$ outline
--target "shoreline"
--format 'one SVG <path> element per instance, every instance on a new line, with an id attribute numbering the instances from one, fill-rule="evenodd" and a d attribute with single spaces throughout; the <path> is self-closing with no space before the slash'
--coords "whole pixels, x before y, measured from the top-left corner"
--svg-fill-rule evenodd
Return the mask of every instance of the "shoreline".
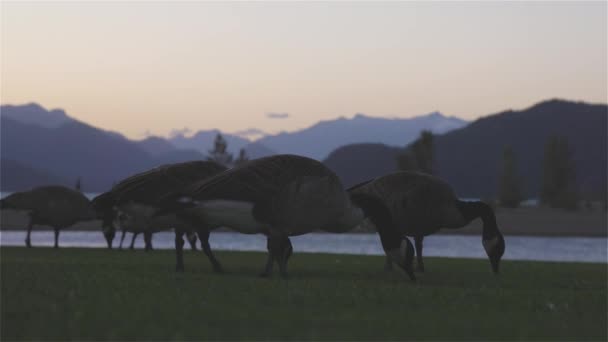
<path id="1" fill-rule="evenodd" d="M 582 209 L 574 212 L 556 209 L 536 207 L 525 207 L 515 209 L 497 208 L 495 212 L 498 226 L 504 236 L 575 237 L 608 237 L 608 217 L 606 212 L 602 210 L 596 210 L 590 211 Z M 26 230 L 28 219 L 27 215 L 13 210 L 2 210 L 0 214 L 0 231 L 7 230 Z M 475 220 L 465 227 L 458 229 L 443 229 L 434 234 L 443 235 L 480 235 L 483 229 L 481 221 Z M 78 223 L 64 229 L 72 231 L 101 231 L 101 224 L 99 220 Z M 358 226 L 349 233 L 363 234 L 376 232 L 372 226 Z M 40 226 L 34 226 L 33 231 L 53 230 L 49 227 Z M 224 227 L 215 231 L 231 231 Z"/>

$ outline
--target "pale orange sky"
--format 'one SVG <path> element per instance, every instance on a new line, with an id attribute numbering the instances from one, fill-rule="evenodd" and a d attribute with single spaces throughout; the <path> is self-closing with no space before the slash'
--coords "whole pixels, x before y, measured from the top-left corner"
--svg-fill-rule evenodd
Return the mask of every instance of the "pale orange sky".
<path id="1" fill-rule="evenodd" d="M 102 128 L 121 132 L 132 138 L 141 138 L 147 130 L 160 136 L 185 126 L 193 130 L 217 128 L 230 132 L 256 127 L 269 132 L 302 128 L 321 120 L 363 113 L 373 116 L 409 117 L 435 111 L 468 119 L 508 109 L 520 109 L 551 97 L 607 103 L 607 3 L 600 2 L 397 2 L 385 3 L 342 2 L 338 3 L 272 2 L 110 2 L 1 2 L 1 103 L 6 104 L 38 103 L 47 108 L 64 108 L 69 115 Z M 290 113 L 287 119 L 269 119 L 266 113 Z"/>

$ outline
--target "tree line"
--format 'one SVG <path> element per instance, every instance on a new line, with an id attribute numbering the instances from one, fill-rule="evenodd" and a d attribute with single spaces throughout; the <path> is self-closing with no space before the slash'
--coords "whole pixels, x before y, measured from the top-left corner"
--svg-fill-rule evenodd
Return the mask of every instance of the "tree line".
<path id="1" fill-rule="evenodd" d="M 576 183 L 576 167 L 572 157 L 572 152 L 567 139 L 561 136 L 551 136 L 546 140 L 542 162 L 542 180 L 539 192 L 539 199 L 541 204 L 549 207 L 576 210 L 579 205 L 579 196 Z M 511 146 L 505 146 L 502 155 L 502 162 L 497 193 L 497 197 L 499 205 L 510 208 L 517 208 L 524 199 L 523 190 L 523 178 L 519 175 L 517 157 Z M 433 134 L 429 131 L 422 131 L 418 139 L 409 145 L 397 157 L 397 165 L 400 170 L 416 171 L 433 174 L 434 153 Z"/>

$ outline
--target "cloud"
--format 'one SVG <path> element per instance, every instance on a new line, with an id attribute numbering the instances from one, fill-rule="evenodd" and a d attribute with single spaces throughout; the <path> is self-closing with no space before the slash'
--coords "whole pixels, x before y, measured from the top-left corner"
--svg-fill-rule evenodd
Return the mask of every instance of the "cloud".
<path id="1" fill-rule="evenodd" d="M 266 113 L 267 118 L 274 119 L 285 119 L 289 117 L 289 113 L 280 113 L 268 112 L 270 113 Z"/>

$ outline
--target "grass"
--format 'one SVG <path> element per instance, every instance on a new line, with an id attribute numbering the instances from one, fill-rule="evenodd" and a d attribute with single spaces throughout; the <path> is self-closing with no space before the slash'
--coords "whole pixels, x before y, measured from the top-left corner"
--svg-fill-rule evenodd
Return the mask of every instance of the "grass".
<path id="1" fill-rule="evenodd" d="M 174 273 L 174 254 L 170 251 L 115 251 L 88 249 L 9 248 L 4 246 L 1 250 L 1 340 L 10 340 L 339 340 L 607 340 L 606 264 L 598 264 L 504 261 L 498 278 L 492 274 L 487 260 L 427 258 L 425 265 L 427 270 L 414 285 L 401 271 L 384 272 L 382 257 L 311 254 L 295 254 L 290 261 L 290 279 L 286 281 L 279 278 L 264 279 L 256 277 L 266 259 L 264 253 L 218 252 L 218 256 L 228 273 L 221 275 L 213 274 L 204 254 L 187 251 L 185 255 L 186 273 Z"/>

